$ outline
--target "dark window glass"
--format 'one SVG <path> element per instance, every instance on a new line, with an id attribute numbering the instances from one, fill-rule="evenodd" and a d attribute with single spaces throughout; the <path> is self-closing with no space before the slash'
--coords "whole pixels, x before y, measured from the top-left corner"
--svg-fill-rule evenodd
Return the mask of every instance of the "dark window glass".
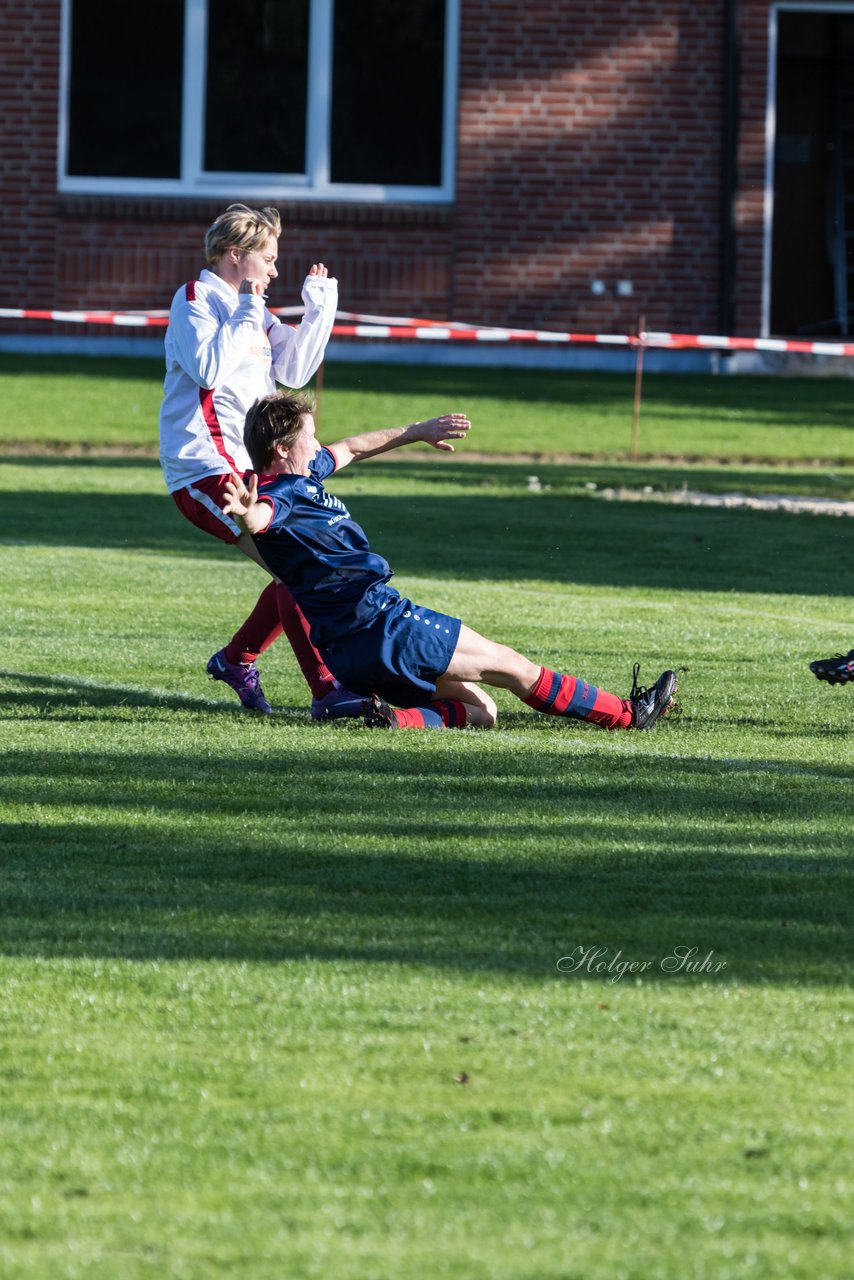
<path id="1" fill-rule="evenodd" d="M 179 177 L 180 173 L 184 0 L 145 0 L 145 4 L 119 3 L 114 0 L 74 0 L 71 21 L 71 70 L 70 81 L 68 171 L 70 175 L 157 178 Z"/>
<path id="2" fill-rule="evenodd" d="M 441 184 L 442 130 L 444 69 L 445 0 L 335 0 L 331 139 L 331 181 L 342 182 L 435 186 Z"/>
<path id="3" fill-rule="evenodd" d="M 208 53 L 205 119 L 204 168 L 209 171 L 256 173 L 304 173 L 305 152 L 309 0 L 210 0 L 208 16 Z"/>
<path id="4" fill-rule="evenodd" d="M 849 338 L 854 332 L 854 78 L 854 14 L 811 10 L 779 12 L 776 90 L 776 136 L 771 277 L 770 327 L 773 334 L 811 337 L 838 336 Z"/>

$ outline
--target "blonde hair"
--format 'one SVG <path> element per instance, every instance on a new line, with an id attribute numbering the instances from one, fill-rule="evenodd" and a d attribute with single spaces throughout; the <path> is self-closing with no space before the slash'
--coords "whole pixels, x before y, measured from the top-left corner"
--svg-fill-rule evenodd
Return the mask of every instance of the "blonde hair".
<path id="1" fill-rule="evenodd" d="M 281 220 L 279 212 L 275 208 L 267 207 L 256 211 L 241 203 L 234 203 L 215 219 L 205 235 L 205 253 L 208 264 L 214 266 L 219 263 L 226 251 L 232 247 L 248 252 L 261 250 L 271 235 L 277 239 L 281 233 Z"/>

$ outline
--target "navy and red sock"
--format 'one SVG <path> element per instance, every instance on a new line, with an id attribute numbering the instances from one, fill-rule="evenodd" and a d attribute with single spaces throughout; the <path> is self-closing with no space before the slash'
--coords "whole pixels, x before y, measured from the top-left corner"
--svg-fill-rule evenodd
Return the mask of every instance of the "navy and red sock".
<path id="1" fill-rule="evenodd" d="M 403 709 L 390 709 L 398 729 L 445 728 L 464 728 L 466 724 L 466 708 L 464 703 L 453 699 L 446 699 L 432 702 L 426 706 Z"/>
<path id="2" fill-rule="evenodd" d="M 560 674 L 543 667 L 531 692 L 523 699 L 526 704 L 545 714 L 560 716 L 589 721 L 607 729 L 628 728 L 632 722 L 632 711 L 630 702 L 570 675 Z"/>

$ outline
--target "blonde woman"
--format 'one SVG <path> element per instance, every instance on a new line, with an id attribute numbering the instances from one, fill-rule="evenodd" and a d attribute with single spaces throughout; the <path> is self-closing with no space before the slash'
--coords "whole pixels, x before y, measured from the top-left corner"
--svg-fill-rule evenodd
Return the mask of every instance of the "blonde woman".
<path id="1" fill-rule="evenodd" d="M 296 328 L 281 323 L 265 306 L 269 285 L 275 280 L 281 222 L 278 210 L 234 204 L 216 218 L 204 237 L 207 269 L 178 289 L 172 301 L 165 341 L 166 373 L 160 416 L 160 460 L 168 490 L 182 514 L 204 532 L 238 548 L 265 568 L 251 539 L 225 511 L 225 487 L 233 472 L 243 474 L 252 468 L 242 439 L 246 412 L 258 398 L 274 392 L 278 382 L 294 389 L 306 385 L 321 363 L 337 309 L 337 282 L 320 262 L 312 264 L 303 286 L 304 318 Z M 360 701 L 339 687 L 310 641 L 306 621 L 286 586 L 274 580 L 263 590 L 253 610 L 228 643 L 208 660 L 209 675 L 230 685 L 247 709 L 269 715 L 272 710 L 261 688 L 256 659 L 285 630 L 312 693 L 312 717 L 322 719 L 359 714 Z"/>

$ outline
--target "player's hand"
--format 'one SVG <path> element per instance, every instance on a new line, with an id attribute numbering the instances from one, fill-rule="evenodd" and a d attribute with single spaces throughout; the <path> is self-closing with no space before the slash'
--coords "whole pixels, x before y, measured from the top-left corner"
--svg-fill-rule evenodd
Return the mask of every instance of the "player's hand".
<path id="1" fill-rule="evenodd" d="M 225 501 L 222 509 L 224 513 L 238 517 L 245 517 L 257 501 L 258 476 L 252 472 L 248 489 L 240 475 L 233 473 L 224 487 Z"/>
<path id="2" fill-rule="evenodd" d="M 437 450 L 454 452 L 454 445 L 449 441 L 464 439 L 471 428 L 471 422 L 465 414 L 459 413 L 453 413 L 444 415 L 416 424 L 417 433 L 416 438 L 425 441 Z"/>
<path id="3" fill-rule="evenodd" d="M 327 278 L 328 276 L 328 268 L 322 263 L 313 263 L 308 272 L 309 276 Z"/>
<path id="4" fill-rule="evenodd" d="M 266 296 L 264 292 L 265 284 L 261 281 L 256 279 L 244 278 L 241 282 L 238 291 L 239 294 L 249 294 L 262 297 Z"/>

